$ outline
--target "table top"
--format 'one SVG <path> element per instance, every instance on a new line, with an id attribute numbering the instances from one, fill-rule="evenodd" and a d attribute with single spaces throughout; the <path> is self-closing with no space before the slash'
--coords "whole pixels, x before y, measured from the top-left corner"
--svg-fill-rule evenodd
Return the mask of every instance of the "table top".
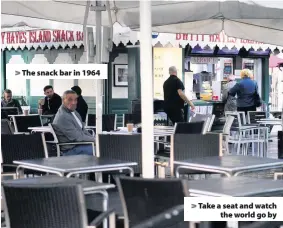
<path id="1" fill-rule="evenodd" d="M 15 161 L 12 163 L 19 165 L 23 165 L 31 167 L 47 169 L 51 171 L 55 171 L 65 173 L 80 171 L 93 170 L 117 168 L 124 167 L 135 166 L 138 164 L 135 162 L 121 161 L 121 160 L 102 158 L 98 158 L 93 156 L 85 155 L 76 155 L 74 156 L 69 156 L 53 157 L 40 159 L 28 160 Z"/>
<path id="2" fill-rule="evenodd" d="M 52 132 L 52 128 L 48 126 L 43 126 L 39 127 L 28 127 L 28 130 L 30 130 L 34 132 L 42 132 L 43 133 Z"/>
<path id="3" fill-rule="evenodd" d="M 241 197 L 252 196 L 273 196 L 283 194 L 283 182 L 277 180 L 253 178 L 243 177 L 232 177 L 228 178 L 218 178 L 198 180 L 189 181 L 189 191 L 192 195 L 203 196 L 210 196 L 214 197 L 227 196 Z"/>
<path id="4" fill-rule="evenodd" d="M 197 158 L 181 161 L 174 161 L 174 164 L 179 165 L 200 168 L 205 168 L 229 172 L 236 172 L 244 170 L 262 168 L 269 168 L 267 167 L 274 168 L 283 167 L 283 160 L 257 157 L 236 155 L 228 155 L 226 156 L 213 156 L 209 157 Z"/>
<path id="5" fill-rule="evenodd" d="M 167 129 L 154 129 L 154 137 L 160 137 L 169 136 L 173 135 L 174 131 L 175 130 Z M 135 129 L 133 132 L 129 132 L 128 133 L 127 128 L 119 128 L 117 129 L 121 129 L 120 130 L 108 132 L 103 132 L 103 134 L 118 135 L 128 135 L 139 134 L 141 133 L 137 133 Z"/>
<path id="6" fill-rule="evenodd" d="M 51 118 L 55 116 L 56 115 L 52 115 L 50 114 L 51 115 L 47 115 L 41 114 L 43 115 L 37 114 L 30 114 L 26 115 L 22 114 L 18 114 L 16 115 L 9 115 L 9 117 L 18 116 L 38 116 L 38 115 L 42 117 L 43 118 Z"/>
<path id="7" fill-rule="evenodd" d="M 22 114 L 17 114 L 15 115 L 8 115 L 9 117 L 18 116 L 39 116 L 39 114 L 30 114 L 26 115 Z"/>
<path id="8" fill-rule="evenodd" d="M 278 119 L 274 120 L 275 119 L 270 120 L 272 119 L 268 120 L 262 120 L 256 121 L 260 124 L 271 125 L 282 125 L 282 120 Z"/>
<path id="9" fill-rule="evenodd" d="M 82 187 L 84 192 L 86 193 L 91 191 L 95 191 L 104 190 L 115 187 L 115 185 L 113 184 L 106 183 L 102 183 L 86 180 L 75 178 L 71 178 L 61 177 L 54 175 L 49 175 L 47 176 L 38 177 L 32 178 L 24 178 L 12 180 L 3 181 L 3 183 L 12 184 L 16 184 L 20 186 L 23 185 L 38 186 L 46 184 L 61 184 L 59 183 L 66 184 L 80 184 Z"/>
<path id="10" fill-rule="evenodd" d="M 258 120 L 260 121 L 283 121 L 281 119 L 277 118 L 264 118 L 262 119 Z"/>
<path id="11" fill-rule="evenodd" d="M 51 127 L 47 126 L 39 126 L 37 127 L 28 127 L 29 130 L 42 129 L 51 129 Z"/>

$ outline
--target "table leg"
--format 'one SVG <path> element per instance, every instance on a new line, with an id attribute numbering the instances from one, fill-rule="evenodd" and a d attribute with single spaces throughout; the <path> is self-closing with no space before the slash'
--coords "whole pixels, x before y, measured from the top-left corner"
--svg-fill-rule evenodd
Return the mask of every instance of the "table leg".
<path id="1" fill-rule="evenodd" d="M 85 173 L 83 174 L 90 173 L 97 173 L 111 171 L 128 170 L 129 170 L 131 178 L 132 177 L 134 176 L 134 169 L 130 167 L 124 166 L 126 167 L 116 167 L 112 168 L 98 169 L 94 169 L 78 171 L 71 172 L 66 175 L 67 178 L 69 178 L 74 175 L 76 174 L 80 174 Z"/>
<path id="2" fill-rule="evenodd" d="M 61 177 L 65 176 L 64 175 L 63 173 L 56 171 L 54 171 L 42 168 L 29 166 L 25 165 L 19 165 L 16 170 L 16 171 L 17 180 L 21 172 L 24 172 L 24 169 L 26 169 L 42 172 L 46 173 L 50 173 L 55 174 Z"/>
<path id="3" fill-rule="evenodd" d="M 103 202 L 102 209 L 103 207 L 103 212 L 107 211 L 108 207 L 109 197 L 108 192 L 105 190 L 94 190 L 96 191 L 92 191 L 85 193 L 88 194 L 101 194 L 103 197 Z M 103 222 L 103 228 L 107 228 L 108 226 L 108 222 L 106 218 Z"/>
<path id="4" fill-rule="evenodd" d="M 197 167 L 187 166 L 178 166 L 176 169 L 176 174 L 175 174 L 178 179 L 180 177 L 179 170 L 182 169 L 195 170 L 199 171 L 210 172 L 219 174 L 223 174 L 227 176 L 227 177 L 231 177 L 231 174 L 230 173 L 225 171 L 212 169 L 206 168 Z"/>
<path id="5" fill-rule="evenodd" d="M 115 228 L 116 226 L 116 218 L 115 213 L 112 213 L 109 217 L 109 228 Z"/>
<path id="6" fill-rule="evenodd" d="M 101 172 L 97 172 L 96 174 L 95 172 L 95 177 L 97 182 L 102 183 L 103 183 L 102 173 Z"/>

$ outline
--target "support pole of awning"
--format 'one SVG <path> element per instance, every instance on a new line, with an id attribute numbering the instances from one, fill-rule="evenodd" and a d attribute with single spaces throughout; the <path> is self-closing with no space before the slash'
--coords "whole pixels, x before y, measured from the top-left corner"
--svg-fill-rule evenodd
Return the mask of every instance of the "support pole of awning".
<path id="1" fill-rule="evenodd" d="M 102 132 L 102 123 L 103 103 L 103 80 L 97 80 L 96 85 L 96 156 L 98 157 L 100 156 L 99 145 L 99 137 L 98 137 Z M 101 58 L 102 54 L 101 50 L 102 50 L 101 46 L 102 40 L 101 30 L 102 26 L 102 11 L 105 11 L 105 7 L 101 7 L 101 1 L 97 0 L 99 1 L 96 1 L 96 5 L 94 8 L 96 16 L 96 64 L 101 64 L 102 62 Z"/>
<path id="2" fill-rule="evenodd" d="M 90 1 L 88 0 L 86 3 L 85 13 L 84 17 L 83 26 L 83 35 L 84 33 L 83 39 L 84 47 L 84 51 L 90 51 L 87 48 L 87 30 L 86 28 L 89 14 L 90 6 Z"/>
<path id="3" fill-rule="evenodd" d="M 152 38 L 151 31 L 152 33 L 151 10 L 151 1 L 145 0 L 140 0 L 140 49 L 141 89 L 141 99 L 142 121 L 142 176 L 145 178 L 154 178 L 154 136 L 153 138 L 154 129 L 153 122 L 154 124 L 153 113 L 153 86 L 152 63 Z"/>

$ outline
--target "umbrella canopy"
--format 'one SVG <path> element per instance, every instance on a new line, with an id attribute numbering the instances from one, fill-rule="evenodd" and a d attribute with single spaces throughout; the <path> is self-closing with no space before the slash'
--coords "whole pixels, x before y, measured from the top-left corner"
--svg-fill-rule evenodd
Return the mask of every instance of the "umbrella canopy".
<path id="1" fill-rule="evenodd" d="M 216 1 L 209 0 L 205 1 L 152 1 L 152 30 L 157 32 L 174 33 L 207 34 L 219 34 L 223 29 L 228 36 L 259 41 L 265 43 L 283 46 L 283 39 L 281 39 L 283 30 L 283 3 L 280 1 L 258 1 L 242 0 L 234 1 L 226 0 Z M 33 18 L 49 20 L 56 22 L 61 22 L 77 24 L 83 24 L 86 1 L 66 1 L 2 1 L 2 15 L 22 16 L 25 18 Z M 109 21 L 109 16 L 106 12 L 102 14 L 102 25 L 107 25 L 117 22 L 124 26 L 128 26 L 133 29 L 139 29 L 140 22 L 139 21 L 139 1 L 109 1 L 112 21 Z M 87 25 L 96 25 L 95 18 L 93 10 L 89 15 Z M 35 26 L 30 22 L 29 26 Z"/>

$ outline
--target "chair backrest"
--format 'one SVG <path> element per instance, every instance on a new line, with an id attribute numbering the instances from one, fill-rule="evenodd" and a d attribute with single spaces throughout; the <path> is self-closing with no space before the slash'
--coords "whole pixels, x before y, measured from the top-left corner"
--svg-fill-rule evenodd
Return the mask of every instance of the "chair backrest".
<path id="1" fill-rule="evenodd" d="M 170 158 L 180 161 L 195 158 L 213 156 L 220 156 L 222 149 L 222 134 L 214 133 L 209 133 L 204 135 L 198 134 L 176 134 L 171 137 Z"/>
<path id="2" fill-rule="evenodd" d="M 215 115 L 209 114 L 196 114 L 190 118 L 190 123 L 199 122 L 204 121 L 205 122 L 205 126 L 203 130 L 204 135 L 206 132 L 210 132 L 213 124 L 214 123 Z"/>
<path id="3" fill-rule="evenodd" d="M 8 134 L 13 134 L 13 131 L 9 121 L 6 119 L 1 119 L 1 134 L 6 134 L 10 135 Z"/>
<path id="4" fill-rule="evenodd" d="M 213 116 L 210 114 L 195 114 L 193 117 L 192 115 L 189 122 L 197 122 L 206 121 L 208 117 L 209 118 L 210 118 Z"/>
<path id="5" fill-rule="evenodd" d="M 212 115 L 210 119 L 208 127 L 207 132 L 211 132 L 212 127 L 214 123 L 215 117 L 215 115 Z"/>
<path id="6" fill-rule="evenodd" d="M 212 114 L 216 116 L 217 118 L 224 117 L 224 111 L 225 103 L 213 103 L 213 105 Z"/>
<path id="7" fill-rule="evenodd" d="M 122 203 L 125 220 L 124 221 L 124 227 L 127 228 L 131 227 L 162 212 L 175 206 L 182 205 L 184 204 L 184 197 L 188 195 L 188 191 L 187 182 L 180 179 L 156 179 L 134 178 L 122 177 L 117 179 L 117 184 L 120 196 Z"/>
<path id="8" fill-rule="evenodd" d="M 175 134 L 171 136 L 170 159 L 170 164 L 174 164 L 174 161 L 181 161 L 190 159 L 195 158 L 199 158 L 213 156 L 218 156 L 222 155 L 222 143 L 223 139 L 222 134 L 213 133 L 209 133 L 204 135 L 200 134 Z M 171 174 L 174 175 L 174 165 L 171 165 Z"/>
<path id="9" fill-rule="evenodd" d="M 17 180 L 3 183 L 4 197 L 6 202 L 8 214 L 7 223 L 7 227 L 14 228 L 22 227 L 23 228 L 61 228 L 65 227 L 72 228 L 83 228 L 87 227 L 87 220 L 84 197 L 82 188 L 80 185 L 68 184 L 62 184 L 57 182 L 45 184 L 40 181 L 34 181 L 32 185 L 29 180 L 26 185 L 24 180 L 18 183 Z"/>
<path id="10" fill-rule="evenodd" d="M 251 124 L 255 123 L 258 124 L 257 121 L 263 119 L 267 118 L 267 113 L 262 111 L 248 111 L 248 123 Z"/>
<path id="11" fill-rule="evenodd" d="M 123 114 L 123 125 L 125 128 L 128 123 L 139 124 L 141 123 L 141 114 L 130 114 L 126 113 L 128 114 Z"/>
<path id="12" fill-rule="evenodd" d="M 202 134 L 204 130 L 205 126 L 205 122 L 203 121 L 199 122 L 195 122 L 183 123 L 175 123 L 174 134 Z"/>
<path id="13" fill-rule="evenodd" d="M 117 115 L 115 114 L 103 114 L 102 117 L 102 131 L 111 131 L 116 130 Z M 87 126 L 96 126 L 96 115 L 94 114 L 88 114 L 87 117 Z"/>
<path id="14" fill-rule="evenodd" d="M 59 143 L 59 141 L 55 131 L 53 127 L 53 124 L 48 124 L 49 128 L 50 126 L 50 130 L 49 134 L 47 133 L 45 134 L 45 138 L 48 143 Z"/>
<path id="15" fill-rule="evenodd" d="M 29 115 L 25 116 L 23 115 L 20 115 L 16 116 L 12 116 L 16 134 L 17 133 L 28 133 L 31 131 L 27 129 L 30 127 L 38 127 L 42 126 L 42 123 L 40 115 Z"/>
<path id="16" fill-rule="evenodd" d="M 244 125 L 246 125 L 246 117 L 245 112 L 232 112 L 228 111 L 226 112 L 225 113 L 225 117 L 227 118 L 228 116 L 232 116 L 234 117 L 234 121 L 232 125 L 233 127 L 237 127 L 241 128 Z"/>
<path id="17" fill-rule="evenodd" d="M 228 116 L 226 119 L 226 121 L 223 128 L 223 133 L 227 135 L 230 135 L 230 130 L 234 121 L 235 117 L 233 116 Z"/>
<path id="18" fill-rule="evenodd" d="M 138 174 L 141 174 L 142 170 L 142 143 L 141 136 L 140 134 L 128 135 L 114 135 L 102 134 L 100 135 L 99 136 L 99 145 L 100 157 L 115 159 L 126 161 L 137 162 L 138 165 L 133 167 L 134 168 L 134 172 Z"/>
<path id="19" fill-rule="evenodd" d="M 9 115 L 18 115 L 19 113 L 19 111 L 17 107 L 1 107 L 1 119 L 9 119 Z"/>
<path id="20" fill-rule="evenodd" d="M 37 133 L 35 134 L 26 135 L 22 134 L 6 135 L 1 135 L 2 142 L 1 143 L 1 150 L 2 154 L 3 164 L 13 164 L 13 161 L 18 160 L 24 160 L 42 158 L 48 157 L 48 154 L 44 140 L 44 138 L 41 134 Z"/>

